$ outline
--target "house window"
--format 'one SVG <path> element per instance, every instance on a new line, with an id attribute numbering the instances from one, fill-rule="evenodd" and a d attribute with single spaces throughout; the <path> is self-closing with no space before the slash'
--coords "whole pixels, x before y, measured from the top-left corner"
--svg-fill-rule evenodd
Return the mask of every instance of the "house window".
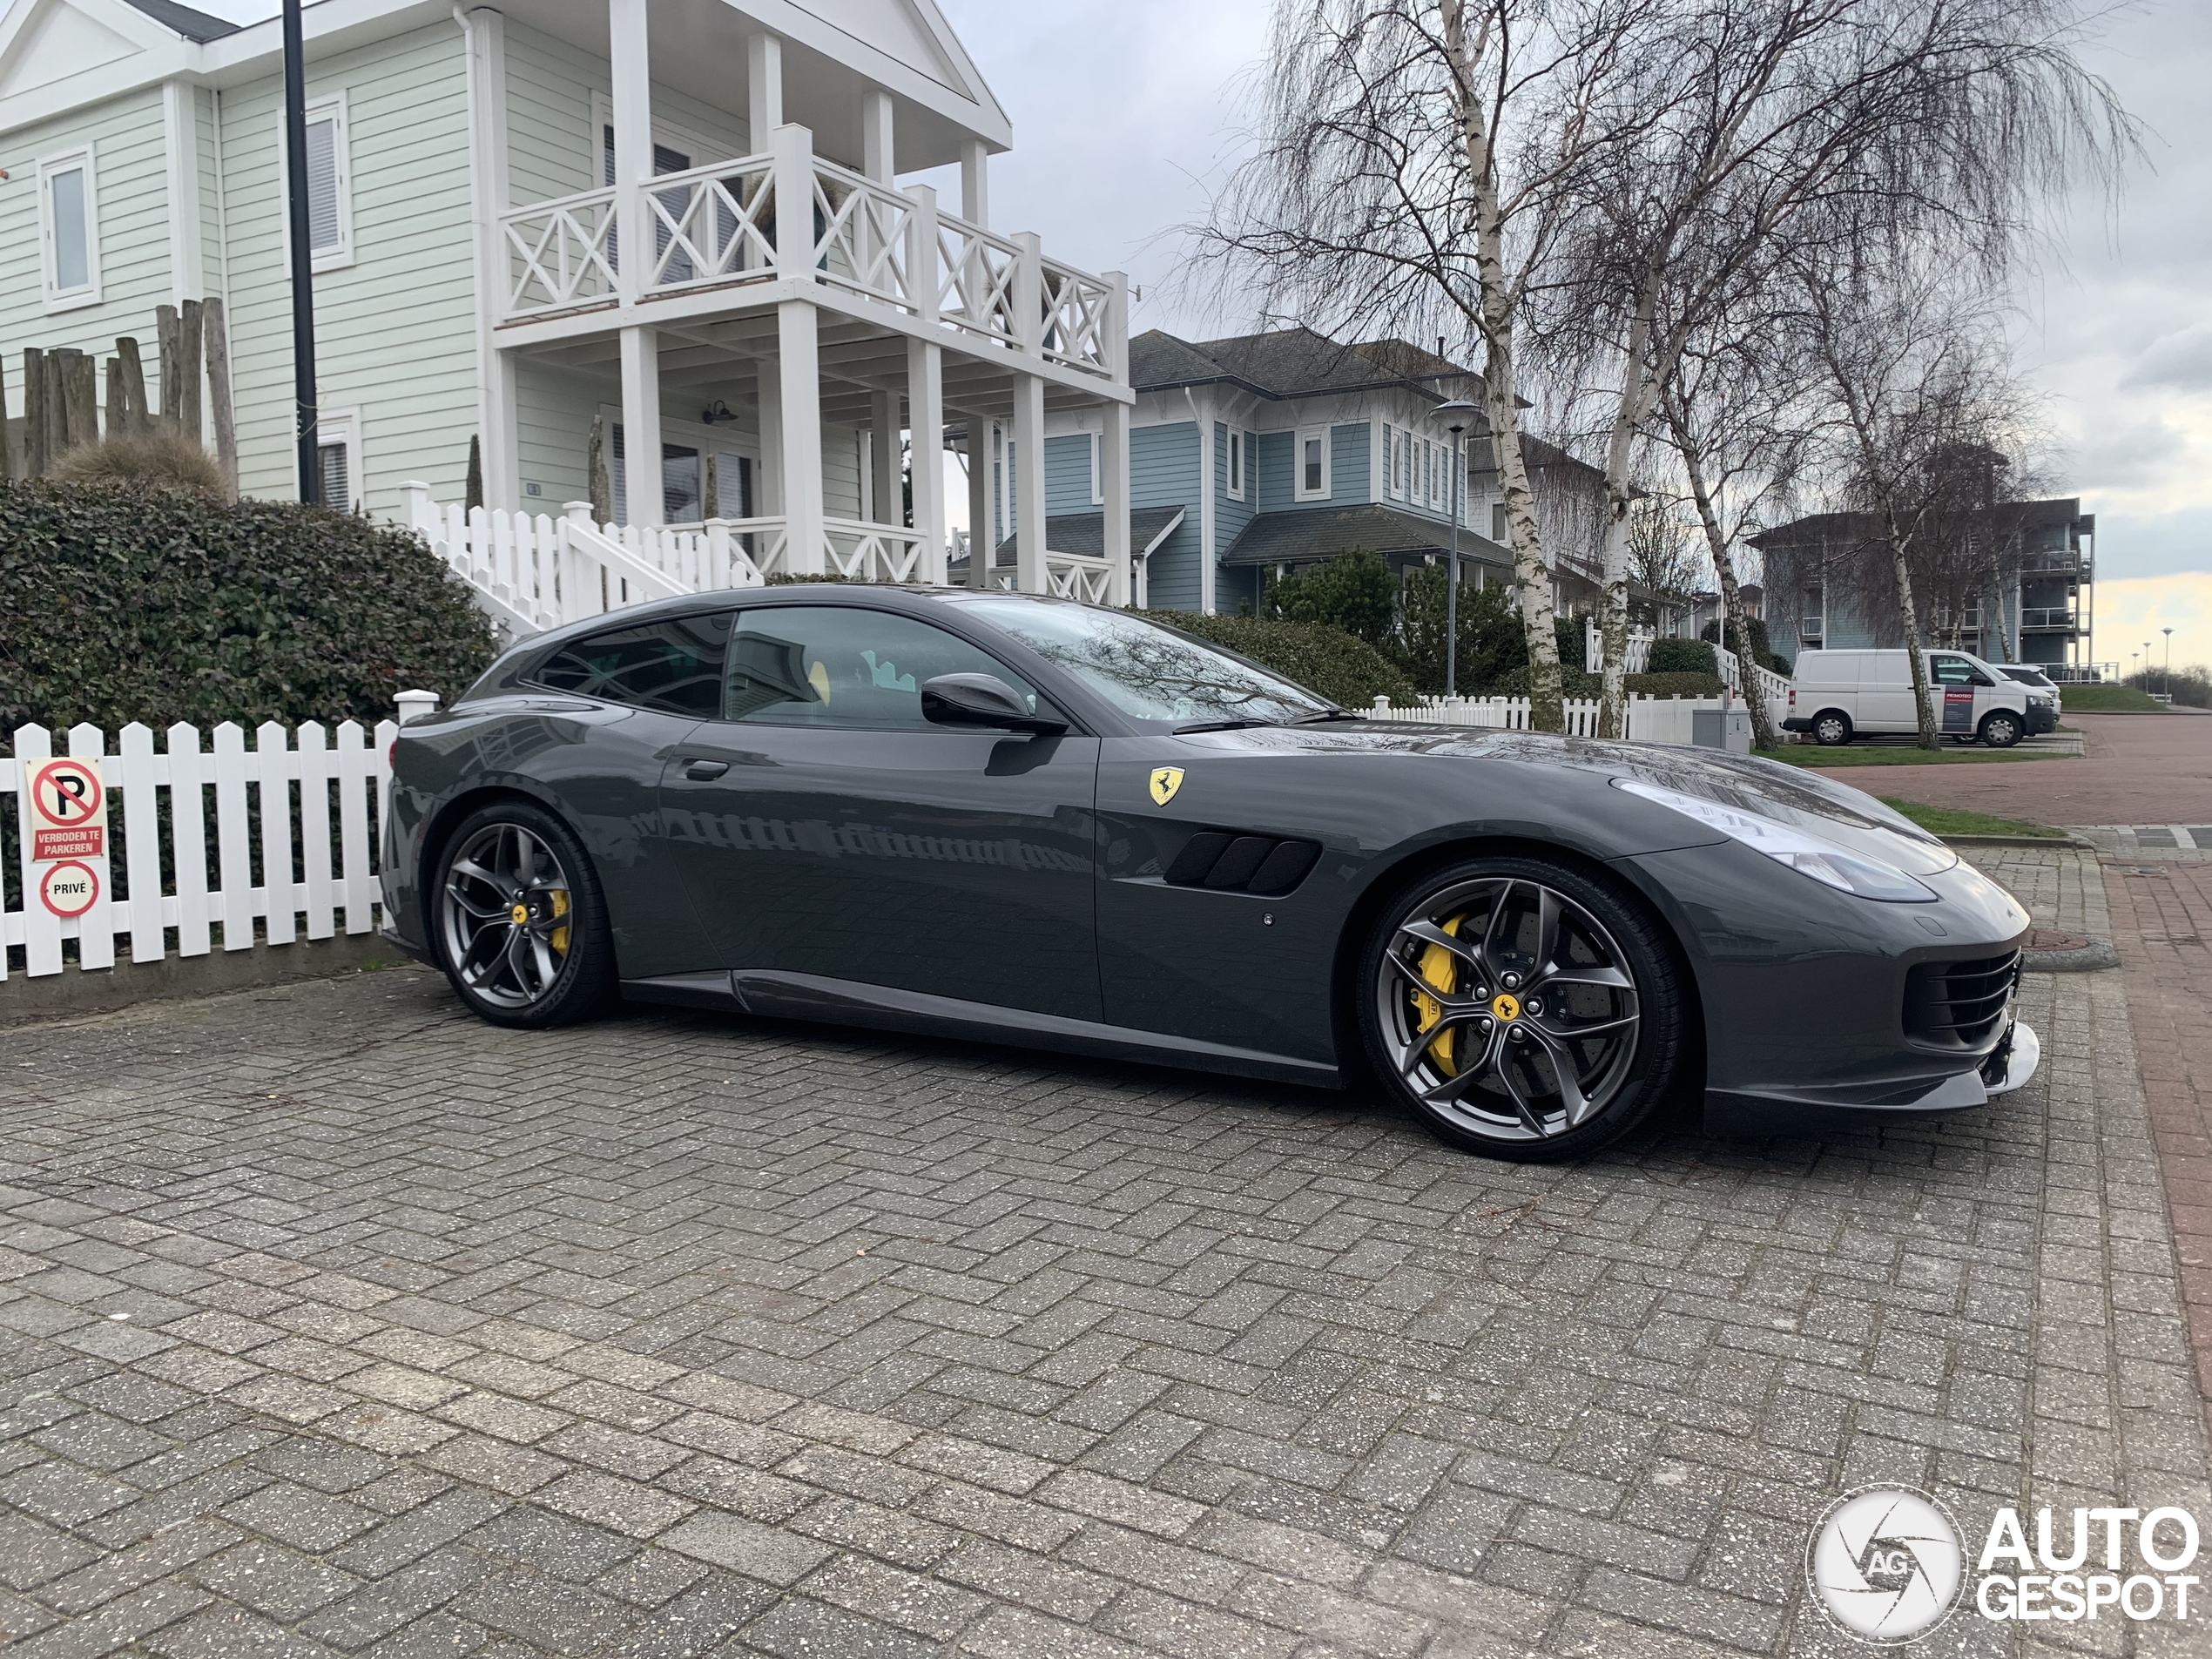
<path id="1" fill-rule="evenodd" d="M 1433 507 L 1436 501 L 1436 481 L 1435 447 L 1432 441 L 1423 440 L 1420 445 L 1420 497 L 1424 504 Z"/>
<path id="2" fill-rule="evenodd" d="M 662 523 L 669 524 L 694 523 L 703 519 L 701 461 L 698 447 L 664 442 L 662 446 Z M 630 524 L 624 427 L 619 422 L 610 422 L 612 434 L 608 462 L 615 523 Z M 727 501 L 729 483 L 718 475 L 717 494 Z M 749 479 L 741 488 L 749 495 Z"/>
<path id="3" fill-rule="evenodd" d="M 1230 499 L 1240 501 L 1244 499 L 1245 434 L 1240 430 L 1231 428 L 1228 434 L 1226 463 L 1226 494 Z"/>
<path id="4" fill-rule="evenodd" d="M 360 421 L 357 409 L 329 409 L 318 412 L 316 430 L 320 470 L 320 500 L 323 505 L 342 511 L 353 511 L 361 504 L 364 490 L 360 454 Z"/>
<path id="5" fill-rule="evenodd" d="M 86 148 L 38 160 L 44 266 L 44 300 L 46 310 L 55 311 L 98 303 L 100 298 L 98 220 L 91 150 Z"/>
<path id="6" fill-rule="evenodd" d="M 1103 506 L 1103 434 L 1096 432 L 1088 433 L 1090 475 L 1090 500 L 1092 504 Z"/>
<path id="7" fill-rule="evenodd" d="M 350 171 L 345 100 L 341 96 L 310 103 L 306 111 L 308 239 L 313 268 L 319 271 L 350 264 L 353 258 Z"/>
<path id="8" fill-rule="evenodd" d="M 1323 499 L 1330 495 L 1330 442 L 1328 428 L 1299 428 L 1295 436 L 1298 469 L 1294 496 L 1298 500 Z"/>
<path id="9" fill-rule="evenodd" d="M 1506 504 L 1501 501 L 1492 504 L 1490 539 L 1502 545 L 1508 542 L 1509 533 Z"/>

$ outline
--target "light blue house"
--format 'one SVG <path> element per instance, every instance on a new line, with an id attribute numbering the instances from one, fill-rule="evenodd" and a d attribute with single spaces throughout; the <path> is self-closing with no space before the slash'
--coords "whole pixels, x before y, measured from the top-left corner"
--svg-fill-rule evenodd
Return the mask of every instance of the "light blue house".
<path id="1" fill-rule="evenodd" d="M 1257 610 L 1265 577 L 1364 548 L 1400 570 L 1449 559 L 1452 435 L 1439 404 L 1482 398 L 1480 376 L 1459 363 L 1399 340 L 1342 344 L 1306 328 L 1296 327 L 1196 343 L 1154 330 L 1129 340 L 1129 376 L 1136 397 L 1130 442 L 1130 537 L 1136 603 L 1153 608 L 1230 613 Z M 1602 475 L 1542 441 L 1524 437 L 1555 563 L 1554 605 L 1568 613 L 1595 603 L 1595 539 L 1577 533 L 1573 502 L 1602 500 Z M 1049 543 L 1056 553 L 1098 550 L 1103 511 L 1098 421 L 1084 411 L 1047 421 L 1045 467 Z M 1474 586 L 1512 580 L 1502 506 L 1483 419 L 1461 414 L 1467 485 L 1460 498 L 1461 579 Z M 1008 484 L 1008 435 L 994 428 L 976 435 L 989 455 L 988 516 L 1001 570 L 1014 566 L 1018 490 Z"/>

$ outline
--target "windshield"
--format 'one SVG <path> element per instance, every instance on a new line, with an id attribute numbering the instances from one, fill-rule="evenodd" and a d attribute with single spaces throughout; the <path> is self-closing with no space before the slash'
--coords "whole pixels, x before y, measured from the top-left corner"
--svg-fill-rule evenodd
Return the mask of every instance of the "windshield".
<path id="1" fill-rule="evenodd" d="M 1286 724 L 1328 713 L 1335 705 L 1289 681 L 1184 634 L 1123 612 L 1009 597 L 979 596 L 955 601 L 1027 644 L 1132 719 L 1170 727 L 1204 722 Z"/>
<path id="2" fill-rule="evenodd" d="M 2054 690 L 2055 686 L 2040 671 L 2030 669 L 2007 667 L 2000 671 L 2016 681 L 2047 690 Z"/>

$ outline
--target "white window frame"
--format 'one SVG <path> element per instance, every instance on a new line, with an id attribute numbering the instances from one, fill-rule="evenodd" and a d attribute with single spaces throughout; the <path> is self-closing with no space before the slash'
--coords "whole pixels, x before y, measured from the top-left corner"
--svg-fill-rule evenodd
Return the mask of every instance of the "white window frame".
<path id="1" fill-rule="evenodd" d="M 42 266 L 42 297 L 44 312 L 53 314 L 98 304 L 103 300 L 99 250 L 100 239 L 96 184 L 96 158 L 93 145 L 86 145 L 37 159 Z M 78 170 L 84 174 L 87 281 L 84 286 L 64 291 L 57 287 L 57 263 L 51 180 L 57 175 Z"/>
<path id="2" fill-rule="evenodd" d="M 1087 432 L 1089 462 L 1090 501 L 1093 505 L 1103 506 L 1103 434 L 1097 431 Z"/>
<path id="3" fill-rule="evenodd" d="M 355 257 L 351 192 L 350 139 L 346 93 L 341 91 L 308 101 L 303 115 L 307 126 L 327 118 L 333 122 L 333 185 L 338 240 L 334 246 L 311 254 L 311 271 L 317 273 L 353 266 Z M 288 189 L 288 177 L 280 176 L 278 198 L 280 212 Z M 280 140 L 279 169 L 285 169 L 284 144 Z M 291 219 L 287 212 L 283 219 L 288 240 Z"/>
<path id="4" fill-rule="evenodd" d="M 1227 499 L 1242 502 L 1246 499 L 1246 480 L 1250 462 L 1250 446 L 1248 435 L 1242 429 L 1232 426 L 1228 429 L 1226 455 L 1224 466 L 1225 493 Z"/>
<path id="5" fill-rule="evenodd" d="M 356 504 L 367 502 L 367 482 L 361 464 L 362 455 L 361 415 L 358 406 L 320 409 L 317 411 L 318 486 L 320 489 L 320 449 L 330 447 L 341 447 L 345 449 L 350 501 L 322 503 L 342 511 L 351 512 Z"/>
<path id="6" fill-rule="evenodd" d="M 1297 428 L 1294 435 L 1293 470 L 1294 501 L 1327 500 L 1332 495 L 1332 452 L 1331 428 L 1325 425 Z M 1305 484 L 1305 451 L 1307 442 L 1318 438 L 1320 444 L 1320 488 L 1310 490 Z"/>

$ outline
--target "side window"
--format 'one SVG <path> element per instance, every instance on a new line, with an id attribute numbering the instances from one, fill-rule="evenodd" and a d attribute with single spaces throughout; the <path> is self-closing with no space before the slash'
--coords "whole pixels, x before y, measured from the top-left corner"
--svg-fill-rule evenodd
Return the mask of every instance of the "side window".
<path id="1" fill-rule="evenodd" d="M 314 268 L 320 270 L 349 263 L 354 256 L 346 101 L 341 97 L 310 104 L 306 111 L 306 152 L 308 188 L 309 245 Z"/>
<path id="2" fill-rule="evenodd" d="M 553 655 L 536 672 L 536 680 L 553 689 L 696 718 L 711 718 L 720 711 L 723 659 L 732 623 L 729 612 L 678 617 L 602 632 L 574 643 Z"/>
<path id="3" fill-rule="evenodd" d="M 44 304 L 47 310 L 61 310 L 98 302 L 100 297 L 99 242 L 91 151 L 85 148 L 37 161 L 44 260 Z"/>
<path id="4" fill-rule="evenodd" d="M 919 686 L 938 675 L 954 672 L 986 672 L 1004 680 L 1035 710 L 1039 699 L 1033 687 L 989 655 L 938 627 L 902 616 L 855 607 L 765 606 L 740 612 L 731 644 L 724 718 L 735 721 L 853 729 L 924 729 Z"/>
<path id="5" fill-rule="evenodd" d="M 1935 681 L 1943 685 L 1972 685 L 1977 678 L 1969 664 L 1961 658 L 1940 655 L 1934 658 L 1932 666 Z"/>

